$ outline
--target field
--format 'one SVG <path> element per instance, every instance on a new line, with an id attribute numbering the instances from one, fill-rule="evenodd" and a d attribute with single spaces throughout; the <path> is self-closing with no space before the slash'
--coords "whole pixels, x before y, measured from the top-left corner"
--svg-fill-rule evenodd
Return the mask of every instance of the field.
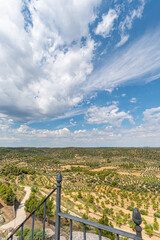
<path id="1" fill-rule="evenodd" d="M 160 228 L 159 230 L 160 221 L 160 149 L 140 148 L 66 148 L 60 149 L 40 148 L 0 148 L 0 160 L 1 164 L 0 175 L 0 181 L 11 186 L 18 200 L 22 199 L 24 194 L 22 185 L 33 186 L 44 192 L 49 193 L 56 184 L 56 177 L 59 171 L 63 175 L 62 188 L 62 205 L 66 211 L 71 211 L 81 217 L 98 222 L 107 217 L 111 225 L 117 228 L 131 232 L 133 232 L 134 224 L 132 221 L 132 211 L 135 206 L 140 210 L 143 220 L 142 226 L 143 230 L 143 238 L 156 240 L 160 238 Z M 1 214 L 7 222 L 10 220 L 5 213 L 6 206 L 12 209 L 12 204 L 9 206 L 4 203 L 1 209 Z M 12 166 L 24 170 L 12 175 Z M 68 224 L 64 222 L 63 230 L 67 232 Z M 54 218 L 55 210 L 55 205 L 52 211 L 51 219 Z M 80 229 L 81 226 L 74 225 L 75 229 Z M 89 231 L 93 231 L 91 228 Z"/>

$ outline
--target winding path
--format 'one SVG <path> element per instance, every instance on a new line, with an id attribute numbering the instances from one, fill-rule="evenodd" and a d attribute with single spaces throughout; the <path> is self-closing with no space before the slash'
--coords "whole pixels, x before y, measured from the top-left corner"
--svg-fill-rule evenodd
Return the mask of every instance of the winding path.
<path id="1" fill-rule="evenodd" d="M 29 198 L 31 192 L 31 188 L 29 186 L 25 186 L 24 189 L 26 192 L 26 194 L 19 206 L 16 212 L 16 218 L 15 218 L 11 221 L 9 223 L 5 224 L 0 227 L 0 230 L 5 230 L 9 228 L 15 228 L 19 226 L 26 218 L 26 214 L 24 208 L 25 208 L 24 205 L 25 201 Z"/>

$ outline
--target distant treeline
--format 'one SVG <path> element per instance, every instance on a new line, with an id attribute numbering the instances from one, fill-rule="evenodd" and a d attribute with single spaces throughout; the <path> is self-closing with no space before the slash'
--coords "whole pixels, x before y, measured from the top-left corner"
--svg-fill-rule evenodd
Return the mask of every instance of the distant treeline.
<path id="1" fill-rule="evenodd" d="M 61 159 L 70 159 L 75 158 L 76 154 L 77 155 L 81 157 L 83 156 L 92 157 L 101 157 L 105 159 L 109 159 L 113 157 L 120 157 L 127 158 L 127 161 L 133 161 L 131 160 L 142 158 L 146 160 L 160 160 L 160 149 L 158 148 L 80 148 L 76 147 L 62 148 L 27 148 L 24 147 L 20 148 L 0 148 L 0 160 L 4 158 L 14 157 L 15 156 L 21 158 L 40 156 L 46 156 L 48 159 L 49 157 L 53 159 L 55 158 L 60 160 Z M 43 159 L 41 160 L 45 160 L 47 159 Z"/>

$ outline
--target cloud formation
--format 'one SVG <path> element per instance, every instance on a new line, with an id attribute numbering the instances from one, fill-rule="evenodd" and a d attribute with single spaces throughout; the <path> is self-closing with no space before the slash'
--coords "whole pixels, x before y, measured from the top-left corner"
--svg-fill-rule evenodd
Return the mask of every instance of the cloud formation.
<path id="1" fill-rule="evenodd" d="M 145 37 L 140 40 L 124 53 L 122 53 L 118 59 L 112 58 L 99 70 L 92 76 L 94 68 L 93 62 L 96 45 L 90 34 L 89 26 L 97 17 L 95 9 L 100 5 L 101 0 L 95 0 L 77 1 L 69 0 L 66 6 L 65 0 L 55 1 L 33 1 L 7 0 L 1 5 L 0 12 L 0 49 L 1 53 L 0 60 L 0 112 L 9 116 L 15 120 L 25 122 L 32 120 L 51 118 L 57 118 L 64 115 L 82 102 L 84 98 L 94 90 L 109 89 L 113 88 L 121 83 L 129 81 L 146 74 L 150 75 L 150 79 L 154 77 L 154 70 L 158 61 L 159 43 L 157 40 L 159 36 L 147 36 L 151 38 L 148 45 Z M 118 18 L 118 10 L 110 8 L 108 12 L 102 16 L 102 21 L 99 22 L 95 32 L 105 37 L 112 33 L 114 21 Z M 130 27 L 135 17 L 141 17 L 144 6 L 143 3 L 138 9 L 131 11 L 130 22 Z M 118 46 L 123 44 L 128 39 L 124 36 Z M 149 45 L 151 41 L 157 41 L 153 46 Z M 122 29 L 129 25 L 125 23 L 121 28 Z M 133 71 L 138 65 L 138 71 Z M 91 81 L 87 79 L 91 74 Z M 152 58 L 147 58 L 150 53 Z M 141 47 L 141 56 L 139 59 L 140 51 Z M 103 76 L 108 76 L 105 80 Z M 150 63 L 152 59 L 152 67 Z"/>
<path id="2" fill-rule="evenodd" d="M 135 19 L 140 18 L 141 18 L 143 13 L 146 2 L 145 0 L 140 0 L 140 4 L 136 9 L 132 9 L 129 13 L 129 14 L 126 15 L 125 19 L 121 21 L 119 25 L 119 29 L 121 33 L 121 40 L 115 45 L 118 47 L 122 46 L 123 44 L 127 42 L 130 36 L 129 37 L 128 30 L 130 30 L 132 27 L 133 23 Z M 133 1 L 129 1 L 130 3 Z"/>
<path id="3" fill-rule="evenodd" d="M 116 52 L 114 56 L 106 59 L 103 64 L 101 68 L 94 72 L 87 83 L 87 87 L 85 88 L 87 91 L 106 89 L 112 89 L 125 83 L 129 84 L 135 82 L 147 82 L 155 80 L 160 77 L 160 70 L 159 66 L 160 60 L 160 33 L 159 28 L 147 33 L 136 41 L 121 50 Z"/>
<path id="4" fill-rule="evenodd" d="M 87 115 L 87 119 L 88 123 L 93 124 L 99 124 L 103 123 L 111 125 L 114 127 L 120 127 L 124 119 L 128 119 L 133 125 L 134 123 L 132 116 L 127 113 L 123 111 L 119 111 L 119 108 L 115 105 L 109 105 L 111 106 L 103 107 L 98 107 L 94 106 L 88 109 Z"/>
<path id="5" fill-rule="evenodd" d="M 0 127 L 0 142 L 2 146 L 6 146 L 5 142 L 10 146 L 32 146 L 33 144 L 38 147 L 43 146 L 53 147 L 76 146 L 88 146 L 92 147 L 103 146 L 126 146 L 130 147 L 145 146 L 159 146 L 160 138 L 160 107 L 147 109 L 143 113 L 143 123 L 138 126 L 130 125 L 133 126 L 129 129 L 124 128 L 121 123 L 122 123 L 123 119 L 128 119 L 132 122 L 133 117 L 130 115 L 122 111 L 121 112 L 116 109 L 116 107 L 110 107 L 110 111 L 106 113 L 107 109 L 104 109 L 105 115 L 101 116 L 103 108 L 99 109 L 95 114 L 91 111 L 91 115 L 88 116 L 90 120 L 89 124 L 98 124 L 103 123 L 107 125 L 101 130 L 97 128 L 94 128 L 90 130 L 86 130 L 85 128 L 73 131 L 71 131 L 65 127 L 57 130 L 39 129 L 32 128 L 24 124 L 16 128 L 12 128 L 10 121 L 5 117 L 3 123 L 1 120 Z M 114 123 L 118 120 L 118 125 L 114 124 L 107 124 L 112 122 Z"/>
<path id="6" fill-rule="evenodd" d="M 0 41 L 0 49 L 1 53 L 0 60 L 0 109 L 2 113 L 7 114 L 19 121 L 26 121 L 39 118 L 52 117 L 63 115 L 68 110 L 77 105 L 83 98 L 83 93 L 80 89 L 87 76 L 93 70 L 92 61 L 94 46 L 94 42 L 90 37 L 88 24 L 94 20 L 96 16 L 94 10 L 101 0 L 87 0 L 79 3 L 71 0 L 66 4 L 64 0 L 56 1 L 37 1 L 23 2 L 19 0 L 14 1 L 6 0 L 0 9 L 0 32 L 1 36 Z M 82 37 L 86 37 L 86 43 L 81 42 Z"/>
<path id="7" fill-rule="evenodd" d="M 132 103 L 136 103 L 137 101 L 137 99 L 135 98 L 131 98 L 130 101 Z"/>
<path id="8" fill-rule="evenodd" d="M 113 9 L 109 9 L 108 13 L 107 14 L 102 16 L 102 21 L 98 23 L 98 25 L 96 29 L 95 28 L 95 33 L 98 35 L 102 35 L 105 39 L 105 37 L 109 37 L 111 32 L 112 30 L 113 32 L 113 27 L 115 19 L 119 18 L 118 17 L 118 16 L 117 12 Z"/>
<path id="9" fill-rule="evenodd" d="M 84 144 L 92 147 L 92 141 L 103 143 L 114 141 L 118 143 L 120 138 L 128 143 L 129 136 L 136 137 L 137 132 L 139 139 L 152 136 L 159 140 L 159 108 L 145 109 L 143 123 L 138 126 L 133 125 L 134 121 L 133 117 L 127 108 L 121 110 L 117 107 L 121 100 L 117 98 L 105 100 L 113 105 L 99 107 L 96 99 L 100 99 L 100 92 L 106 90 L 109 97 L 114 94 L 114 88 L 132 83 L 152 81 L 160 77 L 160 32 L 158 27 L 150 30 L 132 41 L 130 37 L 130 31 L 134 25 L 135 19 L 142 18 L 146 0 L 134 1 L 128 0 L 125 5 L 119 1 L 108 1 L 107 8 L 102 10 L 103 0 L 90 0 L 80 1 L 68 0 L 67 5 L 65 0 L 28 1 L 14 0 L 5 0 L 0 6 L 0 123 L 0 142 L 6 142 L 25 143 L 25 139 L 30 145 L 37 144 L 37 138 L 41 139 L 39 143 L 44 146 L 48 138 L 50 147 L 54 143 L 62 146 L 71 143 L 79 145 Z M 57 130 L 40 129 L 30 127 L 31 121 L 39 121 L 55 119 L 61 120 L 65 118 L 71 118 L 66 125 L 62 122 Z M 122 122 L 127 119 L 131 123 L 129 130 L 124 129 Z M 78 126 L 79 121 L 72 116 L 80 115 L 84 125 Z M 130 96 L 127 102 L 136 103 L 136 99 Z M 130 94 L 121 94 L 124 102 Z M 87 131 L 86 126 L 90 129 L 97 124 L 97 128 Z M 104 129 L 99 131 L 98 127 L 103 125 Z M 128 41 L 127 47 L 123 45 Z"/>

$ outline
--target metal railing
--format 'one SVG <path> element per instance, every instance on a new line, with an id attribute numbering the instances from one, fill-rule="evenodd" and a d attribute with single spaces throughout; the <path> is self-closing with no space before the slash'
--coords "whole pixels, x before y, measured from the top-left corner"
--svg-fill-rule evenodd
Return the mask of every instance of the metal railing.
<path id="1" fill-rule="evenodd" d="M 98 229 L 99 231 L 99 240 L 101 240 L 102 239 L 101 234 L 101 230 L 103 230 L 112 233 L 116 235 L 116 239 L 119 240 L 120 236 L 129 238 L 130 239 L 138 240 L 142 240 L 142 229 L 140 226 L 142 219 L 140 214 L 137 208 L 136 207 L 133 211 L 133 217 L 132 217 L 135 224 L 135 226 L 136 234 L 131 233 L 114 228 L 104 225 L 97 223 L 81 218 L 77 217 L 61 212 L 60 205 L 61 207 L 61 187 L 62 175 L 59 173 L 57 176 L 57 187 L 53 189 L 49 195 L 40 203 L 38 207 L 35 208 L 35 209 L 22 223 L 7 239 L 8 240 L 13 240 L 13 237 L 18 230 L 21 229 L 20 240 L 24 239 L 23 238 L 23 228 L 25 223 L 28 219 L 32 217 L 32 219 L 31 240 L 33 240 L 34 232 L 34 228 L 35 212 L 39 209 L 42 204 L 44 204 L 43 225 L 43 235 L 42 239 L 44 240 L 45 238 L 45 230 L 46 210 L 46 202 L 47 200 L 52 194 L 56 190 L 57 190 L 56 203 L 56 210 L 55 231 L 55 240 L 60 240 L 60 221 L 61 217 L 65 218 L 70 220 L 70 240 L 72 240 L 72 221 L 75 221 L 83 224 L 83 239 L 86 240 L 86 225 L 88 225 Z"/>
<path id="2" fill-rule="evenodd" d="M 34 230 L 34 226 L 35 214 L 38 209 L 44 204 L 43 222 L 43 237 L 42 239 L 44 240 L 45 238 L 45 229 L 46 213 L 46 205 L 47 199 L 54 193 L 57 188 L 55 187 L 45 199 L 33 210 L 35 211 L 32 211 L 26 219 L 17 227 L 7 239 L 8 240 L 13 240 L 13 237 L 19 229 L 21 229 L 20 240 L 24 239 L 23 238 L 23 233 L 24 225 L 27 221 L 28 219 L 32 218 L 32 223 L 31 236 L 31 240 L 33 240 Z"/>

